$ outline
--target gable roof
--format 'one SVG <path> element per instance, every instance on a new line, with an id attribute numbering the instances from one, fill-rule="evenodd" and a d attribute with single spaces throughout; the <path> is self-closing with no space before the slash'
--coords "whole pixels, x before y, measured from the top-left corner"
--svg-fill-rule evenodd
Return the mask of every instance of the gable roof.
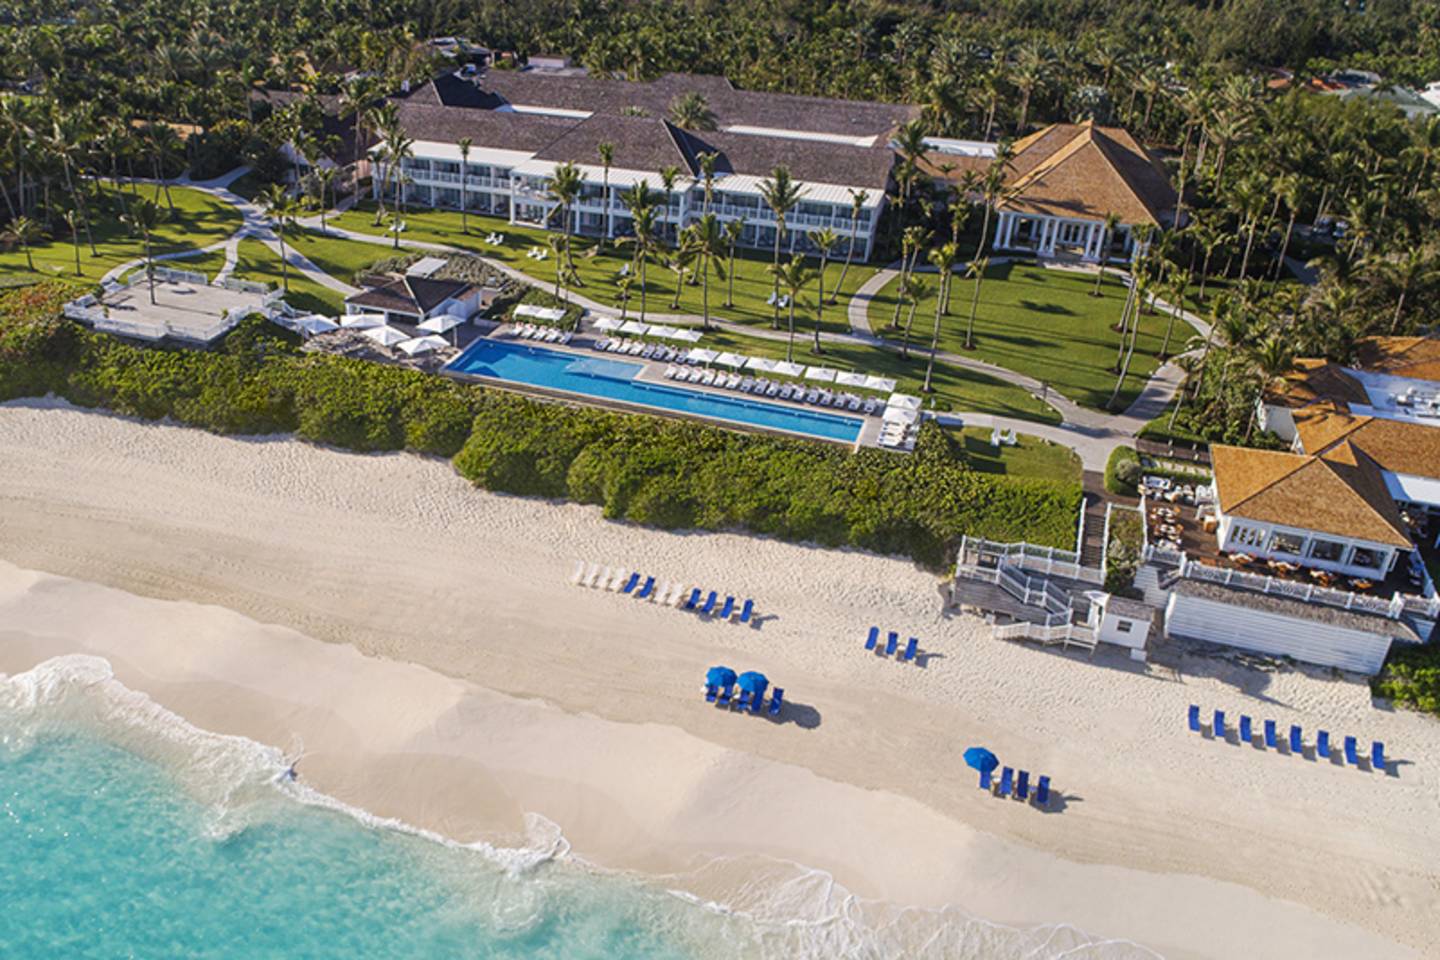
<path id="1" fill-rule="evenodd" d="M 1266 389 L 1265 402 L 1293 409 L 1299 409 L 1316 403 L 1345 404 L 1353 403 L 1369 404 L 1369 397 L 1362 385 L 1340 365 L 1320 359 L 1302 358 L 1295 361 L 1292 369 L 1273 385 Z"/>
<path id="2" fill-rule="evenodd" d="M 576 121 L 569 119 L 486 110 L 454 108 L 406 100 L 399 103 L 397 115 L 401 128 L 412 139 L 454 143 L 467 136 L 476 144 L 518 151 L 534 152 L 542 149 L 573 127 Z"/>
<path id="3" fill-rule="evenodd" d="M 1127 133 L 1120 128 L 1098 127 L 1091 120 L 1081 124 L 1055 124 L 1017 142 L 1012 163 L 1014 170 L 1009 185 L 1015 196 L 1001 205 L 1001 209 L 1052 216 L 1100 219 L 1113 212 L 1125 224 L 1159 224 L 1173 213 L 1176 195 L 1159 163 Z"/>
<path id="4" fill-rule="evenodd" d="M 1324 456 L 1339 444 L 1353 445 L 1383 469 L 1399 474 L 1440 479 L 1440 428 L 1417 423 L 1380 417 L 1358 416 L 1337 412 L 1296 419 L 1296 426 L 1302 447 L 1309 453 Z"/>
<path id="5" fill-rule="evenodd" d="M 1354 446 L 1345 444 L 1322 457 L 1217 445 L 1211 447 L 1218 503 L 1226 515 L 1407 549 L 1412 546 L 1407 529 L 1374 462 Z"/>
<path id="6" fill-rule="evenodd" d="M 472 285 L 466 281 L 429 278 L 407 275 L 375 286 L 346 298 L 345 302 L 392 312 L 423 316 L 453 297 L 460 298 L 468 293 Z"/>
<path id="7" fill-rule="evenodd" d="M 599 144 L 609 141 L 614 151 L 613 166 L 620 169 L 643 171 L 658 171 L 668 166 L 676 166 L 688 175 L 694 175 L 695 168 L 677 141 L 677 130 L 667 120 L 638 117 L 598 115 L 572 123 L 557 137 L 537 152 L 534 159 L 558 163 L 569 162 L 594 166 L 599 165 Z"/>

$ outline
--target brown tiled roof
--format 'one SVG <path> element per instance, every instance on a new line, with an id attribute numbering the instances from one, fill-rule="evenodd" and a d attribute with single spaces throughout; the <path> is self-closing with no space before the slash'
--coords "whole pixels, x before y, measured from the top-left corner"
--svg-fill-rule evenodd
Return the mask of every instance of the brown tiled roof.
<path id="1" fill-rule="evenodd" d="M 1360 340 L 1357 344 L 1357 367 L 1401 377 L 1434 381 L 1440 381 L 1440 337 L 1373 337 Z"/>
<path id="2" fill-rule="evenodd" d="M 487 110 L 476 110 L 438 106 L 406 100 L 400 102 L 398 109 L 399 122 L 406 135 L 414 139 L 453 143 L 464 137 L 470 137 L 476 144 L 527 152 L 539 151 L 560 137 L 576 124 L 576 120 Z"/>
<path id="3" fill-rule="evenodd" d="M 367 307 L 415 315 L 426 315 L 450 297 L 463 298 L 474 288 L 467 281 L 405 276 L 346 298 L 345 302 Z"/>
<path id="4" fill-rule="evenodd" d="M 371 288 L 345 298 L 346 303 L 373 309 L 419 316 L 421 311 L 402 282 L 397 280 L 383 286 Z"/>
<path id="5" fill-rule="evenodd" d="M 680 131 L 683 145 L 692 158 L 703 152 L 718 153 L 717 171 L 737 174 L 766 177 L 778 166 L 785 165 L 795 178 L 804 181 L 870 188 L 877 195 L 885 190 L 894 161 L 894 155 L 888 147 L 880 146 L 868 148 L 828 142 L 730 133 Z"/>
<path id="6" fill-rule="evenodd" d="M 1338 444 L 1350 444 L 1362 451 L 1380 467 L 1394 473 L 1440 479 L 1440 428 L 1415 422 L 1376 417 L 1361 417 L 1345 414 L 1338 414 L 1323 418 L 1297 420 L 1297 429 L 1304 449 L 1311 454 L 1326 455 Z"/>
<path id="7" fill-rule="evenodd" d="M 1319 402 L 1368 404 L 1369 399 L 1362 385 L 1339 365 L 1321 359 L 1303 358 L 1295 361 L 1293 370 L 1266 391 L 1266 401 L 1276 405 L 1297 409 Z"/>
<path id="8" fill-rule="evenodd" d="M 1082 124 L 1056 124 L 1017 143 L 1013 162 L 1014 172 L 1009 185 L 1015 194 L 1001 209 L 1045 215 L 1099 219 L 1112 212 L 1125 224 L 1158 224 L 1173 211 L 1176 195 L 1160 165 L 1124 129 L 1099 127 L 1089 122 Z"/>
<path id="9" fill-rule="evenodd" d="M 599 144 L 607 141 L 614 146 L 613 166 L 617 168 L 643 171 L 657 171 L 672 165 L 680 168 L 687 176 L 695 171 L 677 140 L 677 131 L 667 121 L 648 118 L 598 115 L 579 122 L 569 121 L 572 125 L 536 154 L 537 159 L 558 162 L 599 165 Z"/>
<path id="10" fill-rule="evenodd" d="M 1227 515 L 1404 548 L 1412 546 L 1407 530 L 1374 462 L 1351 446 L 1335 450 L 1325 457 L 1216 445 L 1210 448 L 1220 509 Z"/>

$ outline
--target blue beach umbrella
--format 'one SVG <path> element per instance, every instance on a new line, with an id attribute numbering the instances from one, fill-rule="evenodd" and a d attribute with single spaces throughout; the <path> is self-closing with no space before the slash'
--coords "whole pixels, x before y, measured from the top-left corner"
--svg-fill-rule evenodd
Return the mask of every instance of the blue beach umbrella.
<path id="1" fill-rule="evenodd" d="M 741 689 L 754 694 L 763 695 L 768 686 L 768 680 L 765 675 L 754 671 L 750 671 L 740 675 L 738 681 Z"/>
<path id="2" fill-rule="evenodd" d="M 990 751 L 982 747 L 970 747 L 964 753 L 964 759 L 967 765 L 982 773 L 992 772 L 999 764 L 998 758 Z"/>
<path id="3" fill-rule="evenodd" d="M 726 666 L 714 666 L 707 671 L 706 680 L 707 686 L 724 687 L 736 683 L 736 673 Z"/>

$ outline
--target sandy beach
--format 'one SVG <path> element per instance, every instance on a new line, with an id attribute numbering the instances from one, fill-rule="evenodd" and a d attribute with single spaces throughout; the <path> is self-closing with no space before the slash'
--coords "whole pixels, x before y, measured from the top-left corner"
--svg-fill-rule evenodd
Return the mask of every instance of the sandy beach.
<path id="1" fill-rule="evenodd" d="M 1319 670 L 1250 668 L 1165 647 L 1148 667 L 1101 652 L 1094 658 L 989 640 L 978 621 L 943 612 L 940 579 L 906 561 L 722 534 L 671 534 L 610 523 L 595 509 L 476 492 L 443 462 L 409 455 L 359 456 L 277 439 L 232 439 L 31 401 L 0 406 L 0 673 L 16 674 L 52 657 L 79 652 L 105 657 L 120 680 L 202 727 L 296 750 L 305 782 L 344 802 L 461 840 L 517 841 L 530 813 L 558 824 L 575 855 L 600 866 L 662 876 L 666 884 L 717 901 L 744 896 L 754 875 L 790 881 L 824 870 L 860 899 L 935 909 L 1019 929 L 1068 923 L 1094 937 L 1136 942 L 1166 957 L 1424 957 L 1440 933 L 1440 726 L 1427 717 L 1377 708 L 1362 680 Z M 1184 729 L 1190 703 L 1385 741 L 1394 762 L 1388 775 L 1210 741 Z M 569 583 L 579 559 L 643 570 L 757 600 L 754 626 L 715 622 Z M 704 669 L 715 663 L 765 672 L 793 704 L 783 723 L 718 712 L 699 697 Z M 1008 764 L 1050 774 L 1061 797 L 1049 813 L 982 794 L 959 755 L 972 744 L 986 744 Z M 870 623 L 921 637 L 923 667 L 878 659 L 861 648 Z"/>

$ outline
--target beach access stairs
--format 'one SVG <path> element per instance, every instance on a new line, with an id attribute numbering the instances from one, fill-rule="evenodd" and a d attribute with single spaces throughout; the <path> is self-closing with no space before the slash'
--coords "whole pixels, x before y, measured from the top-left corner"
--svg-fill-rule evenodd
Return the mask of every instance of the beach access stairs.
<path id="1" fill-rule="evenodd" d="M 1048 645 L 1077 646 L 1092 653 L 1099 641 L 1092 622 L 1090 593 L 1104 580 L 1102 571 L 1080 564 L 1078 553 L 1037 547 L 1027 544 L 1004 544 L 966 537 L 962 541 L 950 590 L 950 604 L 983 610 L 991 624 L 991 637 L 998 639 L 1026 639 Z"/>

